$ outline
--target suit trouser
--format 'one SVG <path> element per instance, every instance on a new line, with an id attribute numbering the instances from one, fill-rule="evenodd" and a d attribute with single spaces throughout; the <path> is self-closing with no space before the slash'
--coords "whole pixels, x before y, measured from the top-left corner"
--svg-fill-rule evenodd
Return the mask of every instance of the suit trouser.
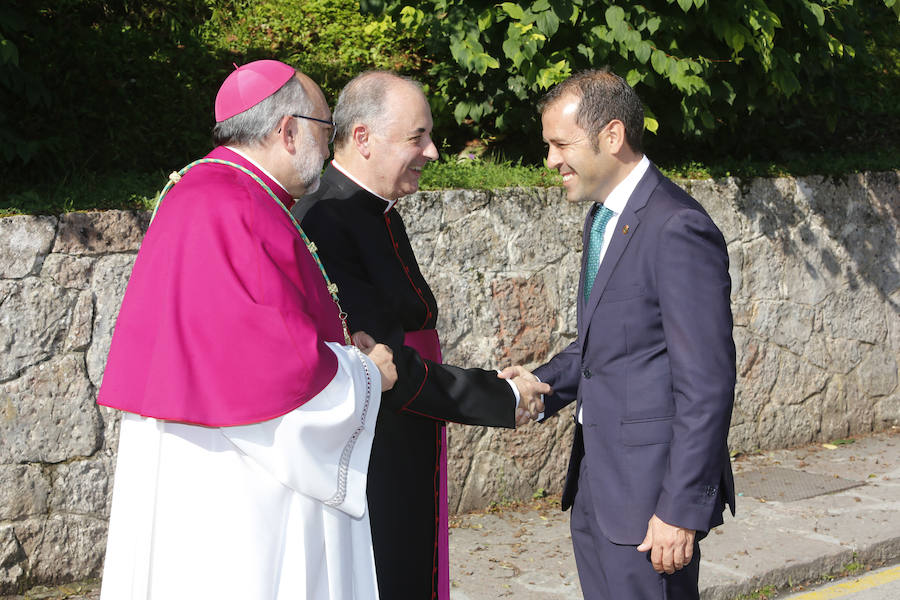
<path id="1" fill-rule="evenodd" d="M 579 467 L 578 487 L 572 508 L 571 531 L 577 567 L 583 594 L 586 600 L 699 600 L 698 581 L 700 555 L 699 544 L 695 541 L 692 561 L 682 569 L 671 575 L 657 573 L 653 570 L 648 553 L 636 552 L 636 546 L 613 544 L 602 532 L 595 514 L 595 506 L 603 506 L 602 490 L 592 490 L 585 471 L 587 462 L 592 457 L 584 456 Z"/>

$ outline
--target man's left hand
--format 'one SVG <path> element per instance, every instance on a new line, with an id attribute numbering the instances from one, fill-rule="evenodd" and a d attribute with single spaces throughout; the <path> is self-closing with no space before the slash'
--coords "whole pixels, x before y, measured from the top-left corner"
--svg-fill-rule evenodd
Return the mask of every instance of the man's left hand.
<path id="1" fill-rule="evenodd" d="M 642 552 L 650 551 L 650 558 L 655 572 L 671 574 L 689 564 L 692 558 L 695 535 L 695 530 L 686 529 L 665 523 L 654 514 L 649 521 L 647 533 L 642 543 L 637 547 L 637 551 Z"/>

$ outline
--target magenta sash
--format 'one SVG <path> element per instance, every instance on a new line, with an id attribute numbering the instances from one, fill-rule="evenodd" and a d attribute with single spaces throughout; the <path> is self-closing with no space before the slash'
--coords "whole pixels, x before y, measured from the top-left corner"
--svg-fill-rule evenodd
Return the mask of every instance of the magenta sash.
<path id="1" fill-rule="evenodd" d="M 448 501 L 447 458 L 447 448 L 446 427 L 441 427 L 441 434 L 440 479 L 439 489 L 440 498 L 439 511 L 438 546 L 438 600 L 449 600 L 450 596 L 449 573 L 449 524 Z M 404 340 L 404 345 L 414 348 L 422 358 L 438 363 L 442 363 L 442 357 L 439 338 L 436 330 L 432 329 L 406 332 Z"/>

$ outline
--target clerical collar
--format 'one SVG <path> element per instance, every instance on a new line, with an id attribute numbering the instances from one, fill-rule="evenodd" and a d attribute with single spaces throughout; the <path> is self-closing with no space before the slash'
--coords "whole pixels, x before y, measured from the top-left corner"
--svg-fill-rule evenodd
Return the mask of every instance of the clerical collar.
<path id="1" fill-rule="evenodd" d="M 617 215 L 622 213 L 628 201 L 631 196 L 650 165 L 649 159 L 644 155 L 637 165 L 628 174 L 612 191 L 603 202 L 603 206 L 613 211 Z"/>
<path id="2" fill-rule="evenodd" d="M 396 200 L 390 200 L 378 194 L 364 184 L 357 178 L 339 164 L 336 159 L 332 159 L 332 166 L 343 174 L 358 186 L 387 203 L 387 207 L 383 210 L 385 214 L 396 204 Z"/>
<path id="3" fill-rule="evenodd" d="M 249 162 L 273 181 L 287 193 L 293 197 L 293 195 L 288 192 L 287 188 L 267 170 L 257 162 L 241 151 L 234 147 L 230 146 L 224 146 L 229 150 L 237 154 Z"/>

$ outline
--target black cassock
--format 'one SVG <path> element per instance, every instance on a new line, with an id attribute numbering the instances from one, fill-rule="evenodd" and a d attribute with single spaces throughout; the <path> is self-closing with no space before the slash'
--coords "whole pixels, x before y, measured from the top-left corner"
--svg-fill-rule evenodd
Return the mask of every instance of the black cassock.
<path id="1" fill-rule="evenodd" d="M 369 466 L 367 492 L 380 598 L 417 600 L 437 597 L 437 526 L 439 506 L 439 472 L 442 428 L 447 421 L 476 425 L 515 427 L 515 396 L 508 382 L 497 377 L 496 371 L 440 365 L 422 358 L 412 347 L 402 345 L 406 332 L 435 328 L 438 313 L 435 299 L 417 264 L 401 217 L 394 207 L 386 212 L 387 202 L 360 187 L 330 164 L 316 193 L 302 198 L 292 210 L 307 235 L 316 245 L 329 278 L 339 286 L 338 295 L 352 331 L 363 330 L 392 348 L 399 376 L 394 388 L 383 395 Z"/>

